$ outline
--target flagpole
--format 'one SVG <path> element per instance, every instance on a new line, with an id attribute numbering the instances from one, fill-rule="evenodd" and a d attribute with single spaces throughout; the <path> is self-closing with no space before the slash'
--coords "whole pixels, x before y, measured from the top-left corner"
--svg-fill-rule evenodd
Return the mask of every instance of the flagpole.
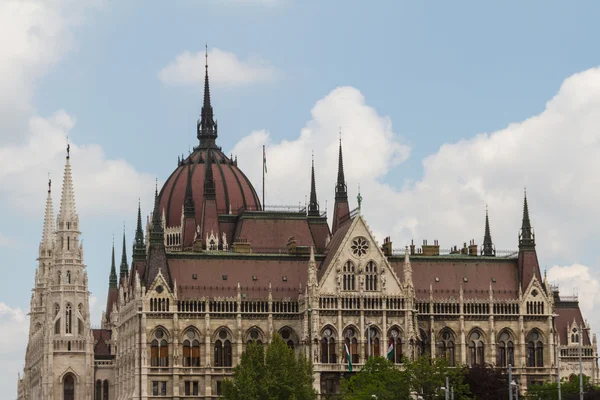
<path id="1" fill-rule="evenodd" d="M 265 209 L 265 165 L 266 161 L 265 156 L 266 158 L 265 149 L 265 145 L 263 145 L 263 158 L 262 177 L 262 202 L 263 212 Z"/>

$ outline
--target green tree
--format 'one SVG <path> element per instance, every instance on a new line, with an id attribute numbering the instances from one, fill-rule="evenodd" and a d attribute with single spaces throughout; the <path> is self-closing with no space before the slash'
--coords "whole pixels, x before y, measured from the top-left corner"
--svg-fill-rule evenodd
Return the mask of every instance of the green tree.
<path id="1" fill-rule="evenodd" d="M 541 400 L 554 400 L 558 399 L 558 386 L 557 382 L 548 382 L 541 385 L 532 385 L 527 391 L 527 397 L 532 399 Z M 572 399 L 579 399 L 579 375 L 572 375 L 568 378 L 564 377 L 561 381 L 561 394 L 563 400 Z M 585 393 L 591 393 L 599 388 L 593 386 L 590 382 L 590 377 L 583 375 L 583 388 Z M 590 397 L 586 395 L 586 399 Z"/>
<path id="2" fill-rule="evenodd" d="M 406 400 L 410 399 L 408 385 L 405 374 L 394 366 L 390 361 L 382 357 L 373 357 L 367 361 L 361 371 L 346 380 L 342 381 L 342 399 L 347 400 L 373 400 L 374 396 L 379 400 Z"/>
<path id="3" fill-rule="evenodd" d="M 409 387 L 411 392 L 415 392 L 420 395 L 426 400 L 441 399 L 445 399 L 445 393 L 441 388 L 446 386 L 446 377 L 448 377 L 450 386 L 453 388 L 455 400 L 461 400 L 470 399 L 470 392 L 468 384 L 465 381 L 466 367 L 462 366 L 453 367 L 449 367 L 448 363 L 445 358 L 432 358 L 428 355 L 424 355 L 413 361 L 405 361 L 405 372 Z"/>
<path id="4" fill-rule="evenodd" d="M 318 393 L 312 388 L 313 378 L 312 364 L 302 355 L 296 356 L 279 335 L 275 333 L 272 341 L 265 352 L 262 345 L 252 343 L 247 346 L 246 350 L 242 355 L 240 362 L 233 370 L 233 378 L 223 383 L 223 400 L 315 400 Z"/>
<path id="5" fill-rule="evenodd" d="M 474 399 L 481 400 L 505 400 L 509 398 L 508 387 L 508 377 L 504 370 L 487 365 L 483 366 L 477 365 L 468 368 L 467 373 L 465 378 L 466 382 L 469 386 Z"/>

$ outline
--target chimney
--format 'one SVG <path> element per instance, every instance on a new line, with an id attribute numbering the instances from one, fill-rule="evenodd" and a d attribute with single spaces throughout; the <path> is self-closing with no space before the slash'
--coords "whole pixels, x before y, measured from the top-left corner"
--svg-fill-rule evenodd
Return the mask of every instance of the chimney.
<path id="1" fill-rule="evenodd" d="M 439 254 L 439 247 L 438 240 L 434 240 L 434 244 L 433 245 L 429 245 L 427 244 L 427 240 L 424 240 L 423 243 L 422 249 L 424 257 L 425 256 L 438 256 Z"/>
<path id="2" fill-rule="evenodd" d="M 389 236 L 384 239 L 384 242 L 382 246 L 382 250 L 385 256 L 391 256 L 392 254 L 392 243 L 390 238 Z"/>
<path id="3" fill-rule="evenodd" d="M 478 245 L 476 244 L 474 239 L 472 239 L 468 248 L 468 254 L 471 256 L 477 256 L 478 254 Z"/>
<path id="4" fill-rule="evenodd" d="M 411 240 L 410 251 L 410 255 L 415 255 L 415 247 L 414 242 L 415 241 Z"/>

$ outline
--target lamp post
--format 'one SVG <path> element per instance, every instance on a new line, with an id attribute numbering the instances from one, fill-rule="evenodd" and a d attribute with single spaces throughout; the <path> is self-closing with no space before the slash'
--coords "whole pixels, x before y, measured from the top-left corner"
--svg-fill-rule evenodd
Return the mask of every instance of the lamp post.
<path id="1" fill-rule="evenodd" d="M 307 311 L 308 313 L 308 329 L 309 351 L 308 360 L 311 360 L 313 356 L 312 341 L 312 324 L 311 315 L 312 311 L 310 305 L 309 306 Z"/>
<path id="2" fill-rule="evenodd" d="M 511 399 L 512 397 L 512 391 L 514 388 L 515 392 L 515 399 L 518 400 L 519 398 L 519 394 L 518 385 L 514 380 L 510 382 L 511 390 Z"/>
<path id="3" fill-rule="evenodd" d="M 369 358 L 370 360 L 371 352 L 371 339 L 370 335 L 371 331 L 371 327 L 372 323 L 369 322 L 366 324 L 367 328 L 367 335 L 368 339 L 367 348 L 367 362 Z"/>
<path id="4" fill-rule="evenodd" d="M 509 389 L 509 400 L 513 400 L 512 383 L 513 383 L 512 376 L 512 366 L 510 363 L 508 366 L 509 379 L 508 377 Z"/>
<path id="5" fill-rule="evenodd" d="M 578 328 L 579 336 L 579 341 L 578 345 L 579 353 L 579 389 L 580 400 L 583 400 L 584 397 L 583 392 L 583 383 L 582 362 L 582 349 L 583 333 L 581 328 Z"/>
<path id="6" fill-rule="evenodd" d="M 558 393 L 558 400 L 562 400 L 561 391 L 561 386 L 560 367 L 560 343 L 557 343 L 556 353 L 557 367 L 557 377 L 558 383 L 557 381 Z"/>

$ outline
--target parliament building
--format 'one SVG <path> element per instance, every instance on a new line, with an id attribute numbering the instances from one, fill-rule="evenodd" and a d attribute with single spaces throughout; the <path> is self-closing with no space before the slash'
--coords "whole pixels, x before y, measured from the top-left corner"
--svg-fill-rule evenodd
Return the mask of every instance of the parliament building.
<path id="1" fill-rule="evenodd" d="M 268 344 L 277 331 L 295 352 L 305 354 L 314 363 L 314 386 L 323 399 L 340 391 L 340 381 L 350 375 L 343 352 L 347 343 L 356 374 L 370 355 L 386 356 L 389 344 L 393 342 L 393 360 L 401 369 L 403 359 L 427 355 L 446 358 L 451 365 L 489 364 L 501 369 L 510 366 L 522 392 L 529 386 L 579 373 L 579 346 L 581 342 L 584 374 L 600 384 L 597 342 L 581 312 L 577 298 L 561 296 L 540 272 L 534 233 L 525 196 L 517 251 L 497 253 L 491 238 L 489 216 L 482 217 L 483 241 L 442 249 L 437 241 L 393 247 L 390 236 L 377 243 L 359 206 L 351 210 L 340 143 L 332 220 L 319 207 L 313 166 L 307 207 L 271 207 L 262 205 L 254 187 L 235 160 L 225 155 L 217 144 L 218 132 L 211 103 L 208 70 L 205 77 L 204 102 L 196 130 L 198 144 L 187 158 L 182 157 L 162 188 L 156 191 L 151 217 L 143 218 L 139 207 L 131 255 L 124 235 L 120 266 L 115 263 L 114 245 L 108 277 L 107 302 L 99 330 L 91 328 L 87 271 L 79 232 L 90 228 L 77 215 L 70 154 L 67 150 L 59 213 L 55 218 L 50 184 L 30 306 L 30 329 L 24 369 L 18 380 L 18 400 L 77 400 L 218 399 L 223 380 L 228 379 L 249 342 Z"/>

